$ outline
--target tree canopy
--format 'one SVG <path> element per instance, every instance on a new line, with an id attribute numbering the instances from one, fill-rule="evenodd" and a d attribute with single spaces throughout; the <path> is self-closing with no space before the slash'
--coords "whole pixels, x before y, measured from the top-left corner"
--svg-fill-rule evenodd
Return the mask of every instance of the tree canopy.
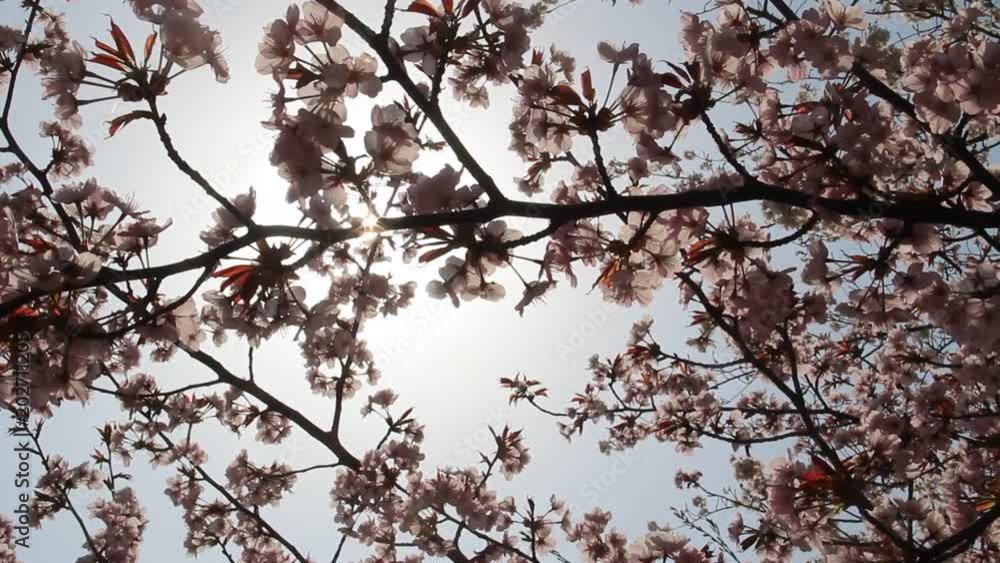
<path id="1" fill-rule="evenodd" d="M 141 498 L 163 493 L 131 483 L 130 466 L 148 462 L 164 468 L 165 493 L 184 519 L 183 550 L 249 563 L 337 561 L 346 543 L 362 545 L 366 561 L 671 563 L 813 562 L 988 563 L 1000 560 L 1000 171 L 1000 10 L 991 0 L 888 0 L 854 1 L 716 0 L 697 7 L 645 0 L 681 29 L 674 51 L 594 40 L 592 53 L 574 53 L 536 39 L 538 27 L 566 9 L 611 9 L 597 0 L 386 0 L 380 21 L 360 17 L 349 1 L 275 2 L 275 20 L 261 33 L 254 67 L 273 81 L 267 129 L 270 161 L 286 183 L 287 222 L 263 223 L 254 188 L 227 196 L 187 158 L 160 103 L 196 72 L 230 78 L 224 35 L 206 25 L 195 0 L 126 0 L 149 35 L 128 34 L 119 20 L 74 38 L 55 0 L 21 0 L 22 21 L 0 26 L 0 186 L 0 334 L 4 338 L 0 400 L 40 471 L 31 482 L 30 512 L 0 519 L 0 562 L 26 561 L 17 538 L 65 513 L 78 524 L 82 563 L 137 563 L 150 519 Z M 545 314 L 545 298 L 555 292 L 590 292 L 620 307 L 644 307 L 656 299 L 679 298 L 694 338 L 665 342 L 655 315 L 621 336 L 620 354 L 592 358 L 574 396 L 553 396 L 543 375 L 512 373 L 498 382 L 515 405 L 551 416 L 553 428 L 495 428 L 478 464 L 436 467 L 424 461 L 425 430 L 406 398 L 379 383 L 380 364 L 367 338 L 369 327 L 423 299 L 439 299 L 460 310 L 469 301 L 518 298 L 513 315 Z M 494 484 L 516 478 L 529 461 L 528 435 L 555 430 L 569 439 L 596 431 L 607 453 L 657 441 L 667 454 L 713 443 L 732 447 L 732 481 L 720 488 L 692 470 L 677 473 L 676 486 L 696 492 L 696 503 L 673 507 L 673 521 L 628 535 L 598 506 L 572 512 L 560 498 L 505 497 Z M 189 182 L 175 190 L 209 197 L 215 211 L 184 259 L 158 263 L 150 253 L 170 231 L 172 218 L 142 208 L 136 186 L 107 187 L 90 173 L 96 156 L 80 131 L 82 107 L 115 104 L 106 135 L 146 126 L 149 148 L 163 154 Z M 267 518 L 303 474 L 330 471 L 330 497 L 315 504 L 339 530 L 327 545 L 298 546 Z M 294 340 L 302 356 L 289 360 L 331 410 L 327 420 L 314 420 L 253 372 L 255 348 L 276 337 Z M 45 446 L 47 420 L 97 394 L 114 397 L 120 407 L 97 432 L 79 431 L 96 446 L 90 460 L 69 459 Z M 202 448 L 195 430 L 209 425 L 271 445 L 300 433 L 333 461 L 309 467 Z M 490 113 L 504 97 L 515 101 L 496 132 L 523 166 L 513 173 L 484 166 L 483 149 L 457 131 L 447 107 Z M 37 130 L 52 150 L 38 157 L 13 122 L 16 86 L 34 80 L 52 112 Z M 155 369 L 180 358 L 196 362 L 208 378 L 181 388 L 164 387 Z M 362 449 L 347 446 L 344 412 L 358 410 L 385 435 Z M 213 354 L 225 341 L 249 343 L 248 364 L 231 366 Z M 424 288 L 405 277 L 413 268 L 439 272 Z M 431 173 L 415 165 L 431 154 L 445 163 Z M 301 278 L 321 278 L 325 290 L 306 294 Z M 785 448 L 777 461 L 761 452 L 774 444 Z M 223 475 L 206 465 L 210 456 L 228 465 Z M 621 1 L 609 14 L 636 9 Z M 81 505 L 84 489 L 99 499 Z"/>

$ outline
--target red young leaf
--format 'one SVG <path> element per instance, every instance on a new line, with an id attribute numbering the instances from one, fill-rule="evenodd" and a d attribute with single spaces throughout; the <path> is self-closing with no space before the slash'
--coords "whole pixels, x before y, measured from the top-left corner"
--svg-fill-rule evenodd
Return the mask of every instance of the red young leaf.
<path id="1" fill-rule="evenodd" d="M 635 345 L 628 348 L 627 353 L 628 356 L 634 359 L 641 360 L 652 359 L 656 357 L 656 353 L 649 347 L 641 345 Z"/>
<path id="2" fill-rule="evenodd" d="M 740 544 L 741 549 L 745 551 L 751 547 L 755 545 L 759 538 L 758 534 L 752 534 L 744 539 Z"/>
<path id="3" fill-rule="evenodd" d="M 548 95 L 555 100 L 563 105 L 569 106 L 572 105 L 582 106 L 583 102 L 579 95 L 573 89 L 569 84 L 563 83 L 550 88 Z"/>
<path id="4" fill-rule="evenodd" d="M 445 246 L 447 247 L 431 250 L 421 255 L 418 260 L 420 263 L 424 263 L 429 262 L 448 253 L 452 248 Z"/>
<path id="5" fill-rule="evenodd" d="M 450 15 L 454 14 L 454 0 L 442 0 L 444 9 L 446 13 Z"/>
<path id="6" fill-rule="evenodd" d="M 295 88 L 300 89 L 320 79 L 321 76 L 302 66 L 289 68 L 286 77 L 289 79 L 296 80 Z"/>
<path id="7" fill-rule="evenodd" d="M 442 18 L 441 14 L 437 11 L 436 7 L 427 0 L 415 0 L 403 11 L 423 14 L 435 18 Z"/>
<path id="8" fill-rule="evenodd" d="M 797 104 L 794 108 L 794 114 L 802 114 L 807 113 L 811 111 L 820 104 L 817 102 L 805 102 Z"/>
<path id="9" fill-rule="evenodd" d="M 581 76 L 581 82 L 584 95 L 589 101 L 593 102 L 596 96 L 596 92 L 593 87 L 591 71 L 588 68 Z"/>
<path id="10" fill-rule="evenodd" d="M 833 468 L 824 460 L 815 455 L 811 455 L 811 461 L 813 468 L 824 473 L 828 475 L 833 475 L 835 472 Z"/>
<path id="11" fill-rule="evenodd" d="M 119 50 L 99 40 L 95 40 L 95 45 L 100 49 L 104 51 L 109 54 L 115 58 L 120 60 L 123 57 Z"/>
<path id="12" fill-rule="evenodd" d="M 251 270 L 253 270 L 253 266 L 247 265 L 237 265 L 220 270 L 213 273 L 211 277 L 228 277 L 242 273 Z"/>
<path id="13" fill-rule="evenodd" d="M 253 270 L 243 272 L 229 277 L 221 284 L 220 289 L 224 290 L 230 286 L 233 285 L 240 289 L 244 288 L 253 275 Z"/>
<path id="14" fill-rule="evenodd" d="M 660 80 L 663 85 L 670 86 L 676 88 L 683 88 L 684 86 L 681 80 L 674 74 L 669 72 L 665 72 L 660 74 L 659 75 Z"/>
<path id="15" fill-rule="evenodd" d="M 687 81 L 691 81 L 690 77 L 683 67 L 674 64 L 669 62 L 666 63 L 682 78 Z"/>
<path id="16" fill-rule="evenodd" d="M 120 27 L 111 19 L 111 33 L 119 52 L 129 61 L 135 62 L 134 53 L 130 43 Z"/>
<path id="17" fill-rule="evenodd" d="M 54 246 L 43 239 L 35 237 L 27 237 L 22 240 L 23 243 L 28 245 L 35 251 L 40 253 L 45 252 L 54 248 Z"/>
<path id="18" fill-rule="evenodd" d="M 692 265 L 697 263 L 703 259 L 705 253 L 711 251 L 716 241 L 715 238 L 707 238 L 695 242 L 687 251 L 686 264 Z"/>
<path id="19" fill-rule="evenodd" d="M 833 485 L 834 477 L 834 471 L 832 467 L 819 457 L 812 455 L 811 457 L 812 465 L 811 469 L 805 472 L 801 477 L 802 484 L 800 488 L 806 490 L 831 489 Z"/>
<path id="20" fill-rule="evenodd" d="M 109 55 L 101 54 L 95 54 L 91 59 L 88 59 L 88 61 L 104 65 L 117 70 L 125 70 L 125 68 L 121 62 L 116 58 Z"/>
<path id="21" fill-rule="evenodd" d="M 604 268 L 594 284 L 592 288 L 596 288 L 600 285 L 609 286 L 611 285 L 614 274 L 620 271 L 622 266 L 620 260 L 614 260 Z"/>
<path id="22" fill-rule="evenodd" d="M 445 240 L 449 239 L 453 236 L 443 229 L 435 226 L 425 227 L 418 229 L 423 233 L 433 238 L 443 239 Z"/>
<path id="23" fill-rule="evenodd" d="M 34 318 L 40 316 L 40 313 L 36 310 L 27 306 L 20 306 L 9 315 L 15 318 Z"/>
<path id="24" fill-rule="evenodd" d="M 147 117 L 152 117 L 152 114 L 148 111 L 138 110 L 117 117 L 109 122 L 109 137 L 113 137 L 121 128 L 137 119 Z"/>
<path id="25" fill-rule="evenodd" d="M 158 34 L 155 32 L 149 35 L 145 41 L 144 46 L 144 60 L 148 61 L 152 53 L 153 48 Z"/>
<path id="26" fill-rule="evenodd" d="M 688 326 L 695 326 L 700 324 L 704 324 L 708 323 L 711 319 L 707 314 L 703 313 L 695 313 L 692 317 L 692 321 Z"/>
<path id="27" fill-rule="evenodd" d="M 658 421 L 655 426 L 655 432 L 662 434 L 671 434 L 676 427 L 676 423 L 672 420 L 668 418 L 665 418 Z"/>
<path id="28" fill-rule="evenodd" d="M 813 486 L 820 486 L 830 481 L 831 477 L 822 471 L 812 470 L 802 474 L 802 480 L 807 484 Z"/>

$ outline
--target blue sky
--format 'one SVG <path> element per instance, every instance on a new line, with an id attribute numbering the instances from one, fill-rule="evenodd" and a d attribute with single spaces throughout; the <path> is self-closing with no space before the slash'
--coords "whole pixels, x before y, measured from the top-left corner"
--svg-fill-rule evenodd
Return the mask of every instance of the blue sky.
<path id="1" fill-rule="evenodd" d="M 534 460 L 523 475 L 500 487 L 507 494 L 545 499 L 552 493 L 583 509 L 596 505 L 614 511 L 618 528 L 641 533 L 649 520 L 670 522 L 669 509 L 687 498 L 672 485 L 677 467 L 698 468 L 714 483 L 729 475 L 728 450 L 710 447 L 690 457 L 680 456 L 668 445 L 649 443 L 616 458 L 599 454 L 593 427 L 571 445 L 559 436 L 554 421 L 523 406 L 510 407 L 497 379 L 520 371 L 548 385 L 553 406 L 562 406 L 587 380 L 586 361 L 591 354 L 612 355 L 622 351 L 630 324 L 645 315 L 654 315 L 660 340 L 682 351 L 687 321 L 677 302 L 675 286 L 669 283 L 650 307 L 627 310 L 605 304 L 584 275 L 578 288 L 561 287 L 541 306 L 529 308 L 523 319 L 513 310 L 516 294 L 500 303 L 467 302 L 459 309 L 424 296 L 422 288 L 438 269 L 433 265 L 423 269 L 397 268 L 394 278 L 418 280 L 421 290 L 416 304 L 398 318 L 372 322 L 367 337 L 384 362 L 381 385 L 400 392 L 400 405 L 411 406 L 427 430 L 427 466 L 473 464 L 472 449 L 489 446 L 486 425 L 525 427 Z M 264 25 L 284 13 L 285 2 L 206 0 L 204 22 L 221 31 L 232 72 L 230 83 L 218 85 L 204 68 L 175 81 L 161 104 L 179 151 L 224 194 L 233 195 L 253 186 L 259 195 L 259 220 L 272 223 L 295 216 L 284 202 L 285 185 L 268 163 L 271 135 L 259 125 L 270 113 L 267 98 L 273 87 L 270 78 L 258 75 L 252 66 Z M 111 139 L 105 139 L 106 120 L 126 110 L 104 103 L 85 109 L 83 131 L 96 149 L 96 166 L 88 173 L 119 192 L 130 193 L 154 216 L 175 221 L 152 256 L 155 263 L 167 263 L 203 247 L 197 236 L 215 207 L 181 174 L 172 168 L 149 123 L 136 122 Z M 655 59 L 682 59 L 676 30 L 679 9 L 700 10 L 700 6 L 649 0 L 641 8 L 590 0 L 580 0 L 556 14 L 534 38 L 536 47 L 555 45 L 577 56 L 579 68 L 592 66 L 596 85 L 606 84 L 609 69 L 596 56 L 597 41 L 637 42 Z M 524 167 L 507 149 L 512 89 L 495 91 L 489 111 L 458 108 L 445 96 L 452 125 L 502 187 L 514 194 L 513 179 Z M 265 513 L 275 526 L 319 560 L 329 560 L 339 537 L 328 506 L 332 472 L 307 475 L 281 507 Z M 139 457 L 131 469 L 150 522 L 142 562 L 179 561 L 183 556 L 180 514 L 161 492 L 171 471 L 151 468 Z M 331 404 L 308 391 L 295 344 L 286 337 L 266 342 L 256 355 L 258 382 L 321 422 L 328 420 Z M 96 427 L 118 409 L 111 403 L 98 397 L 83 408 L 75 404 L 59 408 L 44 437 L 46 449 L 63 454 L 72 465 L 86 460 L 97 441 Z M 210 454 L 209 471 L 219 477 L 239 448 L 250 447 L 253 460 L 264 461 L 276 456 L 297 467 L 330 461 L 328 454 L 297 434 L 282 446 L 260 447 L 207 427 L 197 435 Z M 120 1 L 48 3 L 69 12 L 69 30 L 83 44 L 106 34 L 106 14 L 113 16 L 133 39 L 149 32 Z M 33 548 L 20 554 L 27 563 L 72 561 L 81 554 L 82 538 L 72 519 L 65 514 L 32 535 Z M 34 152 L 46 149 L 35 137 L 38 122 L 50 116 L 49 105 L 40 102 L 37 81 L 21 80 L 15 99 L 14 128 Z M 209 377 L 202 368 L 180 357 L 169 364 L 147 364 L 142 368 L 170 388 Z M 376 442 L 383 428 L 355 416 L 363 403 L 357 398 L 347 410 L 355 415 L 345 426 L 347 446 L 359 452 Z M 344 2 L 372 26 L 380 22 L 382 2 L 356 0 Z M 245 368 L 246 343 L 232 342 L 217 353 L 238 369 Z M 0 477 L 0 511 L 10 513 L 14 493 L 10 479 Z M 22 17 L 14 2 L 0 2 L 0 21 L 16 26 Z M 440 156 L 419 159 L 417 169 L 434 173 L 445 161 Z M 0 467 L 13 468 L 12 445 L 0 447 Z M 368 119 L 367 101 L 348 106 L 352 118 Z M 397 32 L 420 22 L 416 16 L 397 19 Z M 623 155 L 629 150 L 620 136 L 608 150 Z M 223 561 L 221 554 L 209 550 L 199 561 Z M 323 291 L 319 282 L 307 282 L 307 289 Z M 697 145 L 699 134 L 694 132 L 688 146 Z M 359 45 L 355 37 L 346 38 L 349 47 Z"/>

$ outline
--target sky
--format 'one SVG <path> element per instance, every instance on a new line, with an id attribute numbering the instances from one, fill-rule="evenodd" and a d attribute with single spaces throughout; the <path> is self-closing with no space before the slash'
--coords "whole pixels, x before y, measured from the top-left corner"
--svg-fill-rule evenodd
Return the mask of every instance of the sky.
<path id="1" fill-rule="evenodd" d="M 710 447 L 685 457 L 668 445 L 648 442 L 629 452 L 608 456 L 598 452 L 599 429 L 591 427 L 570 444 L 558 434 L 555 421 L 522 405 L 510 406 L 497 380 L 521 372 L 549 387 L 552 407 L 560 408 L 590 379 L 585 365 L 592 354 L 611 356 L 623 350 L 630 325 L 644 316 L 654 316 L 659 340 L 676 351 L 684 351 L 687 318 L 678 303 L 676 286 L 668 283 L 650 306 L 627 309 L 604 303 L 598 292 L 587 292 L 597 272 L 587 272 L 578 288 L 559 287 L 543 305 L 530 307 L 522 319 L 514 310 L 519 290 L 500 303 L 469 302 L 458 308 L 425 296 L 423 286 L 437 275 L 434 263 L 421 269 L 400 265 L 392 270 L 395 280 L 415 279 L 420 287 L 416 303 L 397 318 L 373 320 L 366 335 L 385 375 L 378 386 L 392 388 L 426 428 L 426 467 L 475 464 L 474 450 L 491 447 L 487 426 L 523 428 L 534 459 L 522 475 L 499 486 L 502 493 L 547 499 L 552 493 L 585 511 L 596 505 L 614 512 L 616 528 L 640 534 L 648 521 L 670 522 L 670 508 L 689 498 L 672 485 L 677 468 L 700 469 L 709 482 L 720 482 L 730 474 L 727 448 Z M 270 115 L 271 78 L 256 74 L 253 64 L 264 25 L 283 14 L 287 1 L 203 0 L 204 23 L 221 31 L 233 78 L 226 84 L 215 83 L 208 68 L 191 72 L 172 83 L 161 104 L 178 151 L 226 196 L 256 188 L 260 223 L 276 223 L 295 216 L 284 200 L 286 186 L 268 162 L 272 135 L 259 124 Z M 106 121 L 128 109 L 108 102 L 84 109 L 83 133 L 95 148 L 96 162 L 89 174 L 121 193 L 129 193 L 155 217 L 174 221 L 151 256 L 160 264 L 183 258 L 203 246 L 198 237 L 216 206 L 170 164 L 149 122 L 136 122 L 107 140 Z M 578 57 L 578 68 L 593 67 L 596 85 L 606 84 L 610 68 L 596 57 L 597 41 L 637 42 L 656 59 L 681 60 L 676 17 L 681 9 L 698 11 L 701 5 L 649 0 L 641 7 L 592 0 L 579 0 L 553 15 L 533 39 L 538 48 L 554 44 Z M 490 110 L 470 110 L 445 97 L 445 115 L 484 167 L 510 195 L 516 195 L 513 178 L 525 168 L 507 148 L 512 89 L 494 91 Z M 333 472 L 307 474 L 280 508 L 264 512 L 276 528 L 320 561 L 330 559 L 339 539 L 328 503 Z M 157 563 L 184 559 L 181 514 L 161 492 L 170 469 L 152 469 L 140 456 L 130 470 L 149 520 L 141 562 Z M 266 341 L 256 353 L 257 381 L 322 424 L 329 420 L 330 402 L 309 393 L 297 346 L 288 336 Z M 86 460 L 97 441 L 96 427 L 119 412 L 116 404 L 97 396 L 86 405 L 69 404 L 59 408 L 44 435 L 43 445 L 75 465 Z M 296 467 L 332 461 L 329 454 L 298 432 L 280 446 L 267 447 L 234 440 L 221 431 L 205 427 L 196 437 L 209 453 L 208 472 L 220 477 L 237 451 L 247 447 L 256 462 L 277 458 Z M 106 34 L 108 14 L 136 41 L 150 31 L 120 0 L 65 3 L 51 0 L 48 4 L 67 10 L 70 33 L 85 45 Z M 71 562 L 82 553 L 82 536 L 72 519 L 65 514 L 32 533 L 32 548 L 18 554 L 27 563 Z M 13 127 L 34 155 L 47 148 L 36 136 L 37 124 L 51 115 L 33 77 L 17 84 Z M 155 375 L 164 390 L 211 377 L 202 367 L 180 356 L 168 364 L 144 364 L 142 371 Z M 349 405 L 344 440 L 353 452 L 374 445 L 384 428 L 357 415 L 367 389 Z M 248 344 L 233 339 L 214 354 L 242 374 Z M 380 23 L 382 2 L 349 0 L 344 3 L 372 27 Z M 14 0 L 0 1 L 0 22 L 17 27 L 23 17 Z M 10 479 L 0 475 L 0 511 L 10 514 L 15 492 Z M 440 169 L 445 157 L 424 156 L 416 168 L 429 174 Z M 361 124 L 368 119 L 370 102 L 349 104 L 349 114 Z M 0 445 L 0 469 L 14 467 L 13 442 Z M 625 138 L 618 137 L 607 146 L 613 154 L 626 154 Z M 398 18 L 396 32 L 420 22 L 415 16 Z M 197 560 L 207 562 L 224 561 L 217 551 L 206 551 Z M 305 280 L 307 291 L 323 292 L 320 280 Z M 345 31 L 348 48 L 356 52 L 359 42 Z M 362 552 L 350 547 L 343 560 L 355 560 Z M 190 278 L 181 277 L 173 288 L 177 293 Z M 700 132 L 687 140 L 697 148 Z M 93 498 L 81 492 L 78 505 Z"/>

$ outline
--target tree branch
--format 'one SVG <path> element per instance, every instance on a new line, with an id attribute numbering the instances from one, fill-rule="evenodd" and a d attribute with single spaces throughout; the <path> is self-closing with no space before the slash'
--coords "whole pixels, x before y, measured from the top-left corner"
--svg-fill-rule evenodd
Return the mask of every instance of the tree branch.
<path id="1" fill-rule="evenodd" d="M 989 171 L 972 153 L 961 138 L 952 134 L 939 134 L 931 132 L 926 123 L 918 118 L 914 105 L 869 72 L 860 63 L 855 63 L 851 71 L 872 94 L 886 101 L 897 111 L 905 114 L 914 120 L 920 127 L 924 131 L 940 144 L 951 156 L 965 164 L 970 170 L 973 177 L 987 188 L 991 193 L 993 199 L 1000 198 L 1000 180 Z M 782 15 L 790 22 L 800 20 L 796 13 L 782 0 L 769 0 Z"/>
<path id="2" fill-rule="evenodd" d="M 852 199 L 838 199 L 814 196 L 800 191 L 782 188 L 751 179 L 742 187 L 687 191 L 663 195 L 632 196 L 567 205 L 508 200 L 487 207 L 443 213 L 387 218 L 380 219 L 377 226 L 382 232 L 467 224 L 480 224 L 503 217 L 521 217 L 547 220 L 560 223 L 624 212 L 661 213 L 667 211 L 702 207 L 709 208 L 744 202 L 763 201 L 848 217 L 897 219 L 913 224 L 942 224 L 973 229 L 1000 227 L 1000 213 L 963 210 L 917 200 L 882 202 L 863 195 Z M 353 239 L 369 231 L 362 228 L 316 229 L 293 226 L 256 226 L 252 232 L 226 242 L 203 254 L 168 265 L 132 270 L 102 269 L 93 280 L 50 290 L 34 289 L 0 304 L 0 317 L 39 298 L 61 292 L 142 279 L 163 278 L 207 266 L 263 238 L 286 237 L 324 242 L 328 245 Z"/>
<path id="3" fill-rule="evenodd" d="M 494 180 L 481 166 L 451 127 L 437 106 L 428 99 L 408 75 L 403 62 L 391 48 L 387 37 L 380 36 L 335 0 L 318 0 L 319 3 L 344 20 L 347 26 L 361 37 L 379 56 L 388 69 L 388 77 L 400 85 L 421 111 L 425 114 L 452 149 L 456 156 L 489 196 L 492 204 L 498 204 L 506 199 Z"/>

